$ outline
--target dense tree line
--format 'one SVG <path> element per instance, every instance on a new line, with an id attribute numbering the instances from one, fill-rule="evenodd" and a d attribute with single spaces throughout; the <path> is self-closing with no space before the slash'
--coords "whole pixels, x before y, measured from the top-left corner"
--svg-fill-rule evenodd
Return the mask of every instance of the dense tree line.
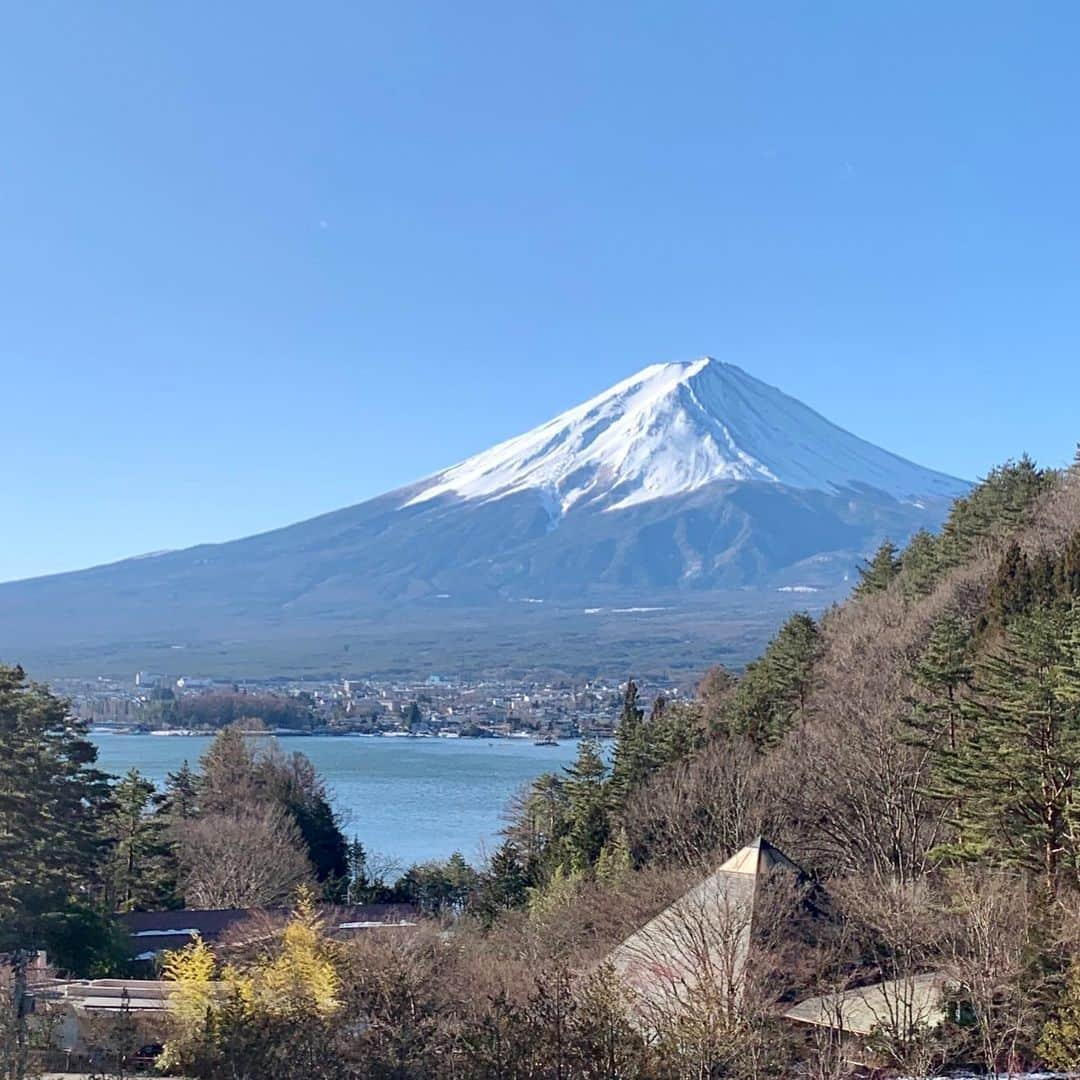
<path id="1" fill-rule="evenodd" d="M 921 1068 L 964 1059 L 993 1065 L 1039 1060 L 1062 1067 L 1080 1065 L 1077 923 L 1080 888 L 1080 474 L 1040 470 L 1027 458 L 1000 467 L 956 505 L 940 535 L 918 534 L 903 551 L 887 542 L 866 562 L 851 601 L 815 620 L 800 614 L 788 619 L 764 653 L 739 676 L 716 668 L 703 680 L 694 704 L 657 702 L 647 716 L 629 684 L 611 760 L 586 740 L 570 770 L 539 779 L 519 801 L 498 863 L 508 882 L 506 909 L 516 904 L 533 920 L 567 912 L 600 889 L 616 896 L 640 875 L 698 876 L 761 831 L 773 836 L 848 903 L 847 932 L 865 922 L 861 950 L 842 967 L 842 982 L 934 968 L 955 973 L 972 1026 L 893 1049 L 897 1065 L 929 1054 Z M 873 896 L 891 898 L 892 910 L 871 911 Z"/>
<path id="2" fill-rule="evenodd" d="M 328 897 L 343 898 L 350 873 L 347 846 L 323 783 L 304 754 L 284 754 L 273 744 L 264 748 L 232 727 L 220 733 L 195 771 L 186 765 L 169 776 L 161 792 L 135 770 L 116 780 L 96 769 L 96 752 L 82 723 L 47 689 L 28 681 L 21 669 L 0 667 L 0 950 L 43 946 L 59 968 L 81 974 L 108 972 L 122 967 L 126 949 L 110 917 L 112 912 L 169 907 L 246 907 L 289 903 L 297 886 L 310 881 Z"/>
<path id="3" fill-rule="evenodd" d="M 230 726 L 262 726 L 267 728 L 308 729 L 313 725 L 315 716 L 313 703 L 308 695 L 290 696 L 257 692 L 217 691 L 178 694 L 170 689 L 152 691 L 149 699 L 141 705 L 137 718 L 141 722 L 159 726 L 214 730 Z"/>

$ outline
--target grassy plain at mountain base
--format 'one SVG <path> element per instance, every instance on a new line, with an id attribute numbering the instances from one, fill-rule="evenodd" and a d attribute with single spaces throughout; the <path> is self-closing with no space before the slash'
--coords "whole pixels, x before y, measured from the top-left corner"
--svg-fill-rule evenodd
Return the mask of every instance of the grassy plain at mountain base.
<path id="1" fill-rule="evenodd" d="M 629 672 L 643 678 L 695 677 L 712 663 L 738 669 L 758 654 L 791 609 L 820 610 L 839 597 L 836 591 L 782 593 L 771 590 L 743 590 L 694 596 L 653 597 L 635 606 L 645 610 L 623 610 L 623 602 L 596 611 L 522 602 L 505 604 L 496 618 L 490 608 L 449 607 L 436 601 L 401 611 L 385 610 L 342 621 L 331 632 L 321 625 L 301 625 L 275 636 L 274 628 L 243 638 L 122 641 L 105 645 L 41 645 L 19 648 L 18 657 L 41 677 L 126 676 L 137 670 L 151 670 L 175 677 L 185 674 L 224 678 L 350 677 L 355 676 L 422 678 L 435 674 L 475 677 L 584 678 L 603 676 L 623 680 Z"/>

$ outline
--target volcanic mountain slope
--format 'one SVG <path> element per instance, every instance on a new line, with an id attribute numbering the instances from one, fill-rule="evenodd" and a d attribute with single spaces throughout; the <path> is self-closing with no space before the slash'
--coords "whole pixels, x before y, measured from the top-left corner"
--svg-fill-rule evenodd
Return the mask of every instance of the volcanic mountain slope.
<path id="1" fill-rule="evenodd" d="M 901 459 L 840 429 L 804 405 L 731 365 L 706 358 L 695 362 L 654 365 L 539 427 L 413 485 L 349 508 L 250 538 L 150 556 L 67 574 L 0 585 L 0 658 L 43 644 L 89 648 L 157 639 L 175 642 L 338 637 L 350 627 L 413 609 L 434 627 L 437 611 L 457 607 L 484 610 L 493 629 L 509 604 L 540 603 L 567 608 L 678 606 L 717 591 L 755 587 L 794 590 L 841 589 L 857 563 L 887 535 L 899 543 L 920 527 L 934 528 L 968 484 Z"/>

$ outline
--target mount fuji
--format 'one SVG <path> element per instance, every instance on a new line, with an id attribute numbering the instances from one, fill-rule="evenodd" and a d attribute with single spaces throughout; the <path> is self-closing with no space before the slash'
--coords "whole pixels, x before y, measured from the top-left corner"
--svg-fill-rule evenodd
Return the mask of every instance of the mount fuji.
<path id="1" fill-rule="evenodd" d="M 968 483 L 912 463 L 844 431 L 801 403 L 728 363 L 707 359 L 654 365 L 535 429 L 403 489 L 336 512 L 246 539 L 135 558 L 78 572 L 0 585 L 0 659 L 41 658 L 47 669 L 98 671 L 105 662 L 235 673 L 248 663 L 283 674 L 293 671 L 491 670 L 526 665 L 581 671 L 633 663 L 636 647 L 675 656 L 724 649 L 751 654 L 786 604 L 821 605 L 844 594 L 857 564 L 887 536 L 900 544 L 919 528 L 936 528 Z"/>
<path id="2" fill-rule="evenodd" d="M 532 431 L 494 447 L 422 483 L 405 505 L 416 505 L 446 494 L 470 500 L 487 500 L 529 490 L 543 493 L 555 521 L 576 506 L 616 510 L 654 500 L 684 496 L 710 484 L 768 483 L 797 490 L 838 493 L 871 490 L 914 503 L 926 497 L 952 499 L 967 488 L 963 482 L 923 468 L 884 451 L 840 429 L 804 405 L 731 365 L 706 357 L 695 362 L 656 364 Z"/>

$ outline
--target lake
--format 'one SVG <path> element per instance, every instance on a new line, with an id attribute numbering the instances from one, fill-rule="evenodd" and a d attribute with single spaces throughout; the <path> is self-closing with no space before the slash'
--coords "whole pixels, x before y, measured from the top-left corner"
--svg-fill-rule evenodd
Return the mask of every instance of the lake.
<path id="1" fill-rule="evenodd" d="M 536 747 L 527 739 L 368 738 L 343 736 L 310 736 L 276 740 L 284 752 L 301 751 L 308 756 L 327 783 L 347 837 L 358 837 L 368 852 L 391 856 L 403 867 L 417 861 L 446 858 L 457 849 L 473 862 L 498 844 L 504 810 L 515 792 L 543 772 L 559 770 L 576 756 L 576 742 L 566 740 L 554 747 Z M 186 759 L 194 768 L 212 739 L 208 736 L 151 736 L 94 732 L 91 737 L 99 750 L 99 767 L 118 776 L 134 766 L 160 788 L 167 773 L 178 769 Z"/>

